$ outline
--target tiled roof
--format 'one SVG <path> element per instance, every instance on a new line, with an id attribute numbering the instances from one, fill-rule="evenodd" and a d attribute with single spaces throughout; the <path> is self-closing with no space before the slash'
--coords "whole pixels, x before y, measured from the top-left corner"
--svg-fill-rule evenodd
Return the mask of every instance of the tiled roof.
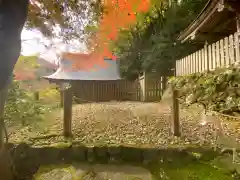
<path id="1" fill-rule="evenodd" d="M 45 76 L 45 78 L 49 79 L 68 80 L 117 80 L 121 79 L 120 76 L 119 71 L 119 67 L 117 62 L 113 60 L 105 59 L 102 61 L 105 63 L 105 67 L 101 65 L 102 63 L 99 64 L 99 61 L 95 61 L 92 56 L 88 54 L 74 53 L 68 53 L 64 54 L 64 52 L 62 56 L 62 61 L 60 65 L 60 68 L 53 74 L 49 76 Z M 77 61 L 77 64 L 81 64 L 81 66 L 77 68 L 72 68 L 73 64 Z M 93 67 L 89 68 L 89 63 L 93 63 Z"/>

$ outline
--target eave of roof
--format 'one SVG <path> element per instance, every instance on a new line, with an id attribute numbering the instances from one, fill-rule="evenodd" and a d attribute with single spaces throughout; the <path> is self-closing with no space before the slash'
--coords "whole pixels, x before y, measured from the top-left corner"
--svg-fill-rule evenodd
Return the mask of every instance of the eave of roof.
<path id="1" fill-rule="evenodd" d="M 51 75 L 47 76 L 44 76 L 43 78 L 51 80 L 86 80 L 103 81 L 116 80 L 120 80 L 121 78 L 119 73 L 119 69 L 117 61 L 109 60 L 105 59 L 104 62 L 106 63 L 106 67 L 95 66 L 94 69 L 85 69 L 71 70 L 69 69 L 69 65 L 70 65 L 68 60 L 66 61 L 62 61 L 61 65 L 57 71 Z M 85 60 L 82 61 L 86 61 L 86 58 Z"/>
<path id="2" fill-rule="evenodd" d="M 203 9 L 197 17 L 185 30 L 181 32 L 179 38 L 178 36 L 178 40 L 182 41 L 183 42 L 190 38 L 190 37 L 194 37 L 196 32 L 198 31 L 198 29 L 206 23 L 208 22 L 208 21 L 217 10 L 218 12 L 218 6 L 219 0 L 209 0 Z"/>

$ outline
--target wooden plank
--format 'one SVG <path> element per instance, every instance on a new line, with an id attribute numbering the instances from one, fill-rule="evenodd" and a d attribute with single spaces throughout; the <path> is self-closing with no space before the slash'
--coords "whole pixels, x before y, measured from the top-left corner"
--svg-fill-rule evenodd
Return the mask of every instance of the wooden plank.
<path id="1" fill-rule="evenodd" d="M 219 68 L 220 66 L 220 42 L 218 42 L 220 41 L 216 42 L 216 68 Z"/>
<path id="2" fill-rule="evenodd" d="M 196 73 L 196 66 L 195 57 L 195 53 L 192 54 L 193 62 L 193 72 Z"/>
<path id="3" fill-rule="evenodd" d="M 204 48 L 201 50 L 201 62 L 202 72 L 206 71 L 205 70 L 205 61 Z"/>
<path id="4" fill-rule="evenodd" d="M 212 62 L 213 62 L 212 57 L 212 47 L 210 44 L 208 47 L 208 66 L 209 70 L 212 70 L 213 69 Z"/>
<path id="5" fill-rule="evenodd" d="M 192 75 L 193 71 L 193 63 L 192 54 L 188 55 L 190 56 L 190 72 Z"/>
<path id="6" fill-rule="evenodd" d="M 196 72 L 198 72 L 198 52 L 195 52 L 194 54 L 195 60 L 195 64 Z"/>
<path id="7" fill-rule="evenodd" d="M 212 47 L 212 69 L 213 71 L 216 67 L 216 47 L 214 42 L 211 47 Z"/>
<path id="8" fill-rule="evenodd" d="M 230 61 L 230 65 L 233 65 L 234 64 L 236 60 L 235 61 L 234 47 L 234 40 L 233 35 L 230 35 L 229 38 L 229 53 Z"/>
<path id="9" fill-rule="evenodd" d="M 176 74 L 178 77 L 180 73 L 179 72 L 180 67 L 179 66 L 179 60 L 177 60 L 176 63 Z"/>
<path id="10" fill-rule="evenodd" d="M 224 47 L 226 60 L 225 61 L 225 65 L 223 66 L 228 67 L 229 67 L 230 63 L 229 50 L 229 41 L 227 36 L 225 39 L 224 37 Z"/>
<path id="11" fill-rule="evenodd" d="M 205 71 L 209 71 L 208 58 L 208 47 L 206 44 L 204 47 L 204 56 L 205 64 L 205 68 L 204 66 Z"/>
<path id="12" fill-rule="evenodd" d="M 196 72 L 199 72 L 198 57 L 198 51 L 197 51 L 193 54 L 195 54 L 195 62 L 196 68 Z"/>
<path id="13" fill-rule="evenodd" d="M 198 60 L 199 68 L 199 72 L 202 72 L 202 63 L 201 54 L 201 50 L 199 50 L 198 53 Z"/>
<path id="14" fill-rule="evenodd" d="M 187 56 L 188 70 L 188 74 L 191 74 L 191 62 L 190 55 Z"/>
<path id="15" fill-rule="evenodd" d="M 224 48 L 224 39 L 221 39 L 220 42 L 220 67 L 224 67 L 225 63 L 225 59 Z"/>
<path id="16" fill-rule="evenodd" d="M 184 75 L 184 58 L 181 59 L 182 65 L 182 71 L 181 75 Z"/>
<path id="17" fill-rule="evenodd" d="M 191 73 L 194 73 L 194 63 L 193 54 L 190 55 L 191 59 Z"/>
<path id="18" fill-rule="evenodd" d="M 179 60 L 179 76 L 183 75 L 182 74 L 182 60 Z"/>
<path id="19" fill-rule="evenodd" d="M 183 59 L 184 64 L 184 68 L 183 71 L 184 71 L 183 75 L 186 75 L 186 65 L 185 56 Z"/>
<path id="20" fill-rule="evenodd" d="M 186 74 L 189 74 L 188 63 L 188 57 L 186 55 L 185 60 L 185 66 L 186 64 L 185 68 Z"/>
<path id="21" fill-rule="evenodd" d="M 183 74 L 183 60 L 182 59 L 180 60 L 181 70 L 179 75 L 182 76 Z"/>
<path id="22" fill-rule="evenodd" d="M 234 35 L 234 39 L 235 49 L 236 60 L 235 64 L 238 65 L 240 64 L 240 54 L 239 39 L 239 34 L 237 31 Z"/>

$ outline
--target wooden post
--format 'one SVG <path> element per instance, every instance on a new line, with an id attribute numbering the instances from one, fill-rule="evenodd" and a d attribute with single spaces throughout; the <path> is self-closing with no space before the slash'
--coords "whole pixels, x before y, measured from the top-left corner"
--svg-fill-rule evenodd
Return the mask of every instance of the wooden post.
<path id="1" fill-rule="evenodd" d="M 37 91 L 35 92 L 34 93 L 34 99 L 35 101 L 39 101 L 39 92 Z"/>
<path id="2" fill-rule="evenodd" d="M 63 121 L 64 119 L 63 131 L 63 135 L 66 137 L 71 137 L 72 135 L 72 126 L 71 128 L 72 124 L 72 89 L 70 86 L 68 89 L 64 90 L 64 96 L 63 94 L 64 98 L 64 117 Z"/>
<path id="3" fill-rule="evenodd" d="M 148 88 L 147 90 L 148 86 L 147 84 L 148 84 L 147 78 L 147 74 L 148 73 L 144 72 L 144 102 L 148 101 Z"/>
<path id="4" fill-rule="evenodd" d="M 63 104 L 64 100 L 62 99 L 64 99 L 63 95 L 64 97 L 64 93 L 62 89 L 60 89 L 60 107 L 63 108 L 63 107 L 64 102 Z"/>
<path id="5" fill-rule="evenodd" d="M 176 90 L 173 86 L 172 89 L 173 97 L 172 101 L 173 99 L 172 104 L 172 108 L 173 124 L 173 132 L 174 136 L 180 136 L 180 130 L 179 115 L 179 107 L 178 94 L 178 90 Z"/>

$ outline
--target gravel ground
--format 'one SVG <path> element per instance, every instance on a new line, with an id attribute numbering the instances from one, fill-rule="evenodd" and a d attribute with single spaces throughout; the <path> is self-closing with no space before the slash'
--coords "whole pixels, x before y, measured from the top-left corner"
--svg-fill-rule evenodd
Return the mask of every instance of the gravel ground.
<path id="1" fill-rule="evenodd" d="M 181 138 L 173 137 L 171 134 L 171 108 L 168 101 L 158 103 L 125 102 L 94 103 L 74 105 L 73 110 L 73 129 L 74 139 L 81 143 L 90 144 L 120 144 L 133 146 L 154 147 L 180 146 L 185 145 L 200 144 L 200 139 L 205 139 L 205 143 L 209 144 L 214 142 L 214 136 L 213 131 L 214 127 L 212 124 L 201 126 L 200 122 L 201 116 L 200 117 L 201 110 L 197 107 L 185 108 L 181 108 L 180 114 L 181 132 Z M 55 118 L 48 119 L 43 122 L 35 124 L 36 127 L 28 126 L 12 133 L 10 137 L 10 141 L 16 141 L 22 139 L 27 139 L 32 137 L 41 136 L 48 134 L 60 134 L 62 131 L 62 120 L 61 113 L 58 111 L 54 114 Z M 232 138 L 236 135 L 239 138 L 240 126 L 238 122 L 233 122 L 225 121 L 224 125 L 226 133 Z M 56 141 L 56 137 L 52 137 L 50 141 Z M 230 127 L 233 123 L 235 127 Z"/>

